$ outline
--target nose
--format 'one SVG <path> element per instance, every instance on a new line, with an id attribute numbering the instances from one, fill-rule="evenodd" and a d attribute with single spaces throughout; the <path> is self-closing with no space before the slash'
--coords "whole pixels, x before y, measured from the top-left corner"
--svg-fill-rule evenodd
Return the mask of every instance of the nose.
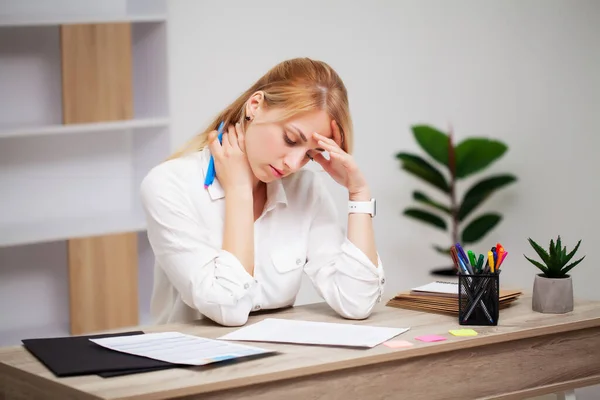
<path id="1" fill-rule="evenodd" d="M 302 168 L 305 163 L 307 159 L 305 154 L 303 150 L 301 151 L 295 151 L 288 154 L 284 160 L 284 163 L 289 171 L 289 172 L 293 173 Z"/>

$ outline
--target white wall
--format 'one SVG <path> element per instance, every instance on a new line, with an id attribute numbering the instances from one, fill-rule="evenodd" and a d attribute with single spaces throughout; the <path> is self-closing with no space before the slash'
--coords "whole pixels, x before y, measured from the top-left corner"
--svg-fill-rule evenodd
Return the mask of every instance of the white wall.
<path id="1" fill-rule="evenodd" d="M 530 289 L 536 270 L 522 256 L 531 253 L 526 237 L 545 242 L 560 233 L 570 248 L 582 237 L 581 251 L 588 257 L 574 272 L 575 289 L 579 297 L 600 299 L 595 286 L 600 257 L 592 251 L 600 236 L 597 228 L 600 218 L 592 200 L 600 191 L 600 165 L 596 155 L 600 144 L 600 120 L 595 116 L 600 106 L 600 2 L 588 1 L 396 1 L 347 2 L 342 0 L 290 2 L 268 1 L 199 2 L 192 0 L 170 1 L 169 15 L 170 81 L 175 147 L 179 146 L 270 67 L 285 58 L 307 56 L 327 61 L 340 73 L 348 87 L 357 136 L 355 156 L 367 177 L 378 200 L 378 216 L 375 221 L 378 246 L 389 277 L 388 294 L 429 280 L 428 270 L 449 263 L 431 249 L 431 243 L 450 245 L 448 236 L 400 216 L 402 209 L 411 203 L 411 192 L 421 184 L 400 170 L 394 155 L 399 150 L 418 150 L 409 130 L 411 124 L 425 122 L 445 129 L 451 121 L 459 140 L 475 134 L 503 139 L 511 149 L 489 172 L 513 172 L 520 181 L 494 196 L 482 209 L 502 211 L 505 220 L 475 249 L 482 251 L 499 241 L 509 250 L 502 278 L 505 284 Z M 344 222 L 345 193 L 332 181 Z M 301 302 L 317 300 L 309 287 L 304 287 Z M 438 194 L 427 187 L 427 193 Z"/>
<path id="2" fill-rule="evenodd" d="M 459 1 L 389 1 L 350 2 L 342 0 L 289 2 L 271 0 L 255 1 L 200 2 L 193 0 L 170 1 L 169 15 L 170 81 L 175 147 L 179 146 L 270 67 L 285 58 L 307 56 L 326 61 L 339 71 L 348 87 L 357 136 L 355 158 L 366 174 L 378 203 L 378 216 L 375 221 L 378 247 L 388 275 L 388 295 L 432 279 L 428 270 L 448 264 L 444 258 L 431 250 L 431 243 L 450 245 L 448 236 L 401 217 L 401 210 L 411 203 L 411 192 L 421 184 L 399 170 L 394 154 L 401 150 L 418 150 L 409 130 L 411 123 L 430 123 L 444 129 L 452 122 L 459 140 L 475 134 L 503 139 L 510 147 L 509 153 L 487 172 L 509 172 L 518 175 L 519 183 L 497 194 L 482 209 L 502 211 L 505 220 L 475 250 L 482 251 L 499 241 L 510 251 L 502 275 L 503 285 L 530 290 L 536 270 L 522 256 L 533 253 L 526 240 L 529 236 L 543 243 L 560 233 L 570 248 L 582 237 L 581 251 L 588 258 L 572 273 L 577 297 L 600 299 L 597 286 L 600 256 L 592 250 L 600 240 L 600 216 L 593 200 L 600 192 L 600 164 L 596 153 L 600 147 L 600 120 L 595 116 L 600 106 L 600 2 L 563 0 Z M 310 285 L 303 285 L 298 303 L 318 301 Z M 331 186 L 342 211 L 340 221 L 344 221 L 345 193 L 332 181 Z M 578 390 L 578 398 L 590 399 L 600 397 L 600 388 Z"/>

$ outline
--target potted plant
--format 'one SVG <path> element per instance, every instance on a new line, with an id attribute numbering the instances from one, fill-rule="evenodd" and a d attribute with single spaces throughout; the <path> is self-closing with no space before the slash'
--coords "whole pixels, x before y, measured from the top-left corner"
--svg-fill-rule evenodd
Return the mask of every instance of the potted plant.
<path id="1" fill-rule="evenodd" d="M 534 283 L 533 292 L 532 307 L 534 311 L 542 313 L 566 313 L 572 311 L 574 306 L 572 278 L 568 273 L 571 270 L 583 260 L 585 256 L 569 264 L 580 246 L 581 239 L 577 244 L 568 254 L 567 248 L 562 246 L 560 235 L 559 234 L 555 244 L 553 238 L 550 242 L 548 252 L 529 237 L 528 241 L 541 259 L 542 263 L 534 260 L 524 255 L 526 259 L 542 271 L 540 274 L 536 274 Z"/>
<path id="2" fill-rule="evenodd" d="M 449 238 L 450 243 L 443 246 L 433 245 L 435 250 L 450 257 L 450 247 L 458 242 L 465 245 L 477 243 L 502 220 L 501 214 L 494 212 L 483 212 L 473 217 L 474 212 L 496 191 L 516 181 L 516 177 L 510 174 L 496 174 L 482 178 L 475 182 L 460 197 L 458 181 L 471 177 L 484 170 L 504 155 L 508 147 L 501 141 L 483 137 L 469 137 L 455 145 L 452 128 L 448 134 L 428 125 L 415 125 L 411 127 L 416 142 L 427 155 L 429 160 L 419 155 L 406 152 L 398 152 L 395 157 L 400 160 L 401 169 L 420 179 L 438 192 L 430 196 L 418 190 L 413 191 L 412 198 L 419 205 L 406 208 L 403 213 L 407 217 L 417 220 L 430 226 L 445 231 L 450 231 Z M 435 275 L 456 275 L 458 271 L 450 261 L 451 267 L 431 271 Z M 441 195 L 446 201 L 437 201 L 433 195 Z"/>

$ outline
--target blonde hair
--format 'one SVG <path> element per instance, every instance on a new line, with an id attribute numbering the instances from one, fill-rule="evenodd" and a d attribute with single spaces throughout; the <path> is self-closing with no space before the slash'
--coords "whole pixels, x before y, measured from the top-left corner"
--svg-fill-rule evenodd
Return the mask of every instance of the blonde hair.
<path id="1" fill-rule="evenodd" d="M 263 100 L 266 107 L 283 108 L 282 121 L 302 113 L 318 110 L 324 110 L 338 124 L 342 139 L 341 149 L 351 154 L 353 143 L 353 132 L 346 88 L 338 74 L 326 62 L 318 61 L 307 58 L 296 58 L 281 62 L 271 69 L 220 113 L 216 117 L 205 130 L 193 137 L 179 150 L 168 159 L 176 158 L 188 153 L 202 150 L 208 144 L 208 134 L 217 129 L 219 124 L 224 120 L 225 126 L 240 122 L 245 130 L 248 123 L 246 119 L 246 103 L 252 94 L 261 90 L 264 94 Z"/>

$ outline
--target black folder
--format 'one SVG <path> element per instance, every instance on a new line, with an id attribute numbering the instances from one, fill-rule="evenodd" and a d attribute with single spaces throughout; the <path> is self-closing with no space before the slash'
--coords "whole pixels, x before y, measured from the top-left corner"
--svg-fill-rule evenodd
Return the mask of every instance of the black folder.
<path id="1" fill-rule="evenodd" d="M 88 339 L 144 334 L 144 331 L 130 331 L 121 333 L 51 338 L 43 338 L 23 339 L 22 342 L 25 348 L 58 377 L 63 377 L 94 374 L 104 377 L 110 377 L 186 366 L 162 361 L 112 350 L 101 346 Z"/>

